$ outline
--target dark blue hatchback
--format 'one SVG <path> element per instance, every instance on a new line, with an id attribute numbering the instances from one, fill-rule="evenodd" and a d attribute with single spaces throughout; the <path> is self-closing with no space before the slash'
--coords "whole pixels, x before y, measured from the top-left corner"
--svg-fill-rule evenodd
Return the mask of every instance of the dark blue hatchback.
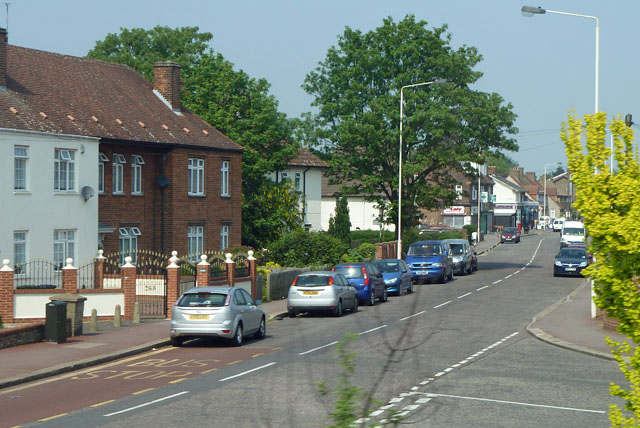
<path id="1" fill-rule="evenodd" d="M 581 248 L 562 248 L 555 258 L 553 276 L 567 275 L 568 276 L 580 276 L 582 270 L 588 266 L 590 261 L 589 256 L 585 249 Z"/>

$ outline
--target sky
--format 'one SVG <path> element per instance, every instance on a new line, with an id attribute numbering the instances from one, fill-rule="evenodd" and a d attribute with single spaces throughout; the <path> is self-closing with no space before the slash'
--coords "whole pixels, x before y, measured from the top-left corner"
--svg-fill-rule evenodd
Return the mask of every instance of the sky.
<path id="1" fill-rule="evenodd" d="M 430 29 L 447 23 L 452 47 L 475 46 L 484 59 L 476 68 L 484 73 L 473 89 L 500 94 L 518 116 L 517 121 L 519 151 L 505 153 L 527 170 L 539 174 L 556 168 L 552 163 L 561 162 L 566 166 L 564 147 L 560 139 L 561 124 L 572 111 L 580 117 L 595 112 L 596 20 L 548 13 L 531 17 L 523 17 L 520 10 L 523 5 L 538 6 L 550 10 L 597 16 L 600 25 L 599 78 L 599 110 L 606 112 L 609 118 L 635 112 L 640 124 L 637 98 L 640 75 L 638 48 L 640 39 L 640 0 L 545 0 L 540 4 L 519 0 L 450 0 L 446 1 L 412 0 L 261 0 L 248 1 L 196 0 L 8 0 L 8 35 L 10 44 L 75 56 L 83 56 L 109 33 L 119 33 L 121 28 L 151 28 L 161 25 L 173 28 L 191 26 L 213 34 L 211 47 L 252 77 L 267 79 L 282 111 L 292 118 L 311 110 L 312 99 L 301 87 L 306 75 L 321 62 L 347 26 L 366 32 L 381 26 L 383 19 L 390 16 L 397 22 L 410 13 L 427 22 Z M 0 4 L 0 26 L 7 26 L 6 1 Z"/>

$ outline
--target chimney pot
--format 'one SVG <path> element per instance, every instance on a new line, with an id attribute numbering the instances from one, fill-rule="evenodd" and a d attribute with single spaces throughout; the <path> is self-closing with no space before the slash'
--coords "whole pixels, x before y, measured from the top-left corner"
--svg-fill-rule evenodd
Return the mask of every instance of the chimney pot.
<path id="1" fill-rule="evenodd" d="M 168 61 L 160 61 L 154 63 L 154 81 L 153 85 L 154 89 L 160 93 L 171 106 L 175 110 L 180 110 L 180 92 L 181 88 L 180 67 L 179 63 Z"/>

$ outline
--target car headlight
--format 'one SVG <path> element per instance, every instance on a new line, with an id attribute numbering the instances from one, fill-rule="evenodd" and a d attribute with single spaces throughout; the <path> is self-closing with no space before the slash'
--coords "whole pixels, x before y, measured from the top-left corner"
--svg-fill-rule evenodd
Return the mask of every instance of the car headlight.
<path id="1" fill-rule="evenodd" d="M 442 267 L 442 263 L 432 263 L 432 267 Z"/>
<path id="2" fill-rule="evenodd" d="M 581 262 L 579 266 L 581 267 L 585 267 L 587 266 L 587 262 L 585 261 L 583 262 Z"/>
<path id="3" fill-rule="evenodd" d="M 390 279 L 385 281 L 386 284 L 396 284 L 394 283 L 398 282 L 398 278 L 392 278 Z"/>
<path id="4" fill-rule="evenodd" d="M 562 262 L 558 260 L 556 260 L 555 263 L 556 266 L 562 266 Z"/>
<path id="5" fill-rule="evenodd" d="M 457 256 L 453 258 L 453 261 L 456 262 L 460 262 L 462 259 L 462 257 L 458 256 Z"/>

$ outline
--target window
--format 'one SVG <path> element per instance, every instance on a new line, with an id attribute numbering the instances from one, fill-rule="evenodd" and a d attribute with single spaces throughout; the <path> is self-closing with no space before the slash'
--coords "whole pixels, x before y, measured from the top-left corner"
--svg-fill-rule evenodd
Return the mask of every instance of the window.
<path id="1" fill-rule="evenodd" d="M 229 161 L 222 161 L 221 170 L 221 196 L 229 196 Z"/>
<path id="2" fill-rule="evenodd" d="M 188 195 L 204 195 L 204 159 L 189 158 L 188 163 Z"/>
<path id="3" fill-rule="evenodd" d="M 27 171 L 28 151 L 28 147 L 18 146 L 14 146 L 14 190 L 19 191 L 27 191 Z"/>
<path id="4" fill-rule="evenodd" d="M 296 191 L 302 191 L 302 175 L 300 172 L 296 172 L 298 173 L 295 173 L 295 179 L 294 184 L 295 182 L 295 187 Z"/>
<path id="5" fill-rule="evenodd" d="M 14 274 L 26 274 L 27 246 L 27 231 L 14 231 Z"/>
<path id="6" fill-rule="evenodd" d="M 124 155 L 113 153 L 113 162 L 112 193 L 117 194 L 123 194 L 124 192 L 123 179 L 124 167 L 123 167 L 126 162 Z"/>
<path id="7" fill-rule="evenodd" d="M 104 183 L 104 163 L 109 161 L 109 159 L 104 153 L 100 152 L 99 154 L 98 175 L 98 191 L 99 193 L 103 193 L 105 192 Z"/>
<path id="8" fill-rule="evenodd" d="M 142 180 L 142 166 L 145 163 L 143 157 L 139 155 L 132 155 L 132 194 L 142 194 L 141 182 Z"/>
<path id="9" fill-rule="evenodd" d="M 223 251 L 228 248 L 229 244 L 229 225 L 222 225 L 221 227 L 220 234 L 221 246 L 221 250 Z"/>
<path id="10" fill-rule="evenodd" d="M 137 262 L 137 250 L 138 238 L 141 234 L 139 227 L 119 227 L 119 241 L 120 263 L 121 265 L 125 263 L 125 259 L 127 256 L 131 256 L 133 265 Z"/>
<path id="11" fill-rule="evenodd" d="M 474 186 L 474 188 L 472 188 L 472 200 L 477 200 L 477 190 Z"/>
<path id="12" fill-rule="evenodd" d="M 75 231 L 71 230 L 54 230 L 54 263 L 58 269 L 64 268 L 66 259 L 69 258 L 75 259 L 74 255 L 75 247 Z"/>
<path id="13" fill-rule="evenodd" d="M 461 185 L 456 185 L 455 189 L 456 193 L 456 200 L 462 200 L 463 188 L 463 186 Z"/>
<path id="14" fill-rule="evenodd" d="M 75 150 L 55 149 L 54 158 L 54 190 L 60 192 L 71 192 L 75 190 Z"/>
<path id="15" fill-rule="evenodd" d="M 284 182 L 288 180 L 289 178 L 289 176 L 287 172 L 282 172 L 281 175 L 281 181 Z"/>
<path id="16" fill-rule="evenodd" d="M 203 244 L 204 226 L 188 226 L 188 257 L 190 261 L 194 262 L 198 262 L 200 256 L 203 252 Z"/>

